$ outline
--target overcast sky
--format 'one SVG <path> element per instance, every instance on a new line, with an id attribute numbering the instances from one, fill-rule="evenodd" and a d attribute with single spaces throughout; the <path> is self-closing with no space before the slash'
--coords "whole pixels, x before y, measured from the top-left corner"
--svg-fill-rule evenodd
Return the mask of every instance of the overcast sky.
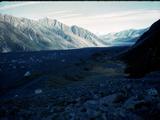
<path id="1" fill-rule="evenodd" d="M 94 33 L 99 34 L 105 34 L 111 32 L 117 32 L 123 30 L 134 28 L 135 29 L 144 28 L 149 26 L 154 22 L 159 19 L 160 19 L 160 2 L 151 2 L 153 1 L 145 2 L 140 2 L 136 1 L 128 2 L 115 2 L 117 1 L 112 2 L 92 1 L 93 2 L 86 1 L 72 2 L 66 1 L 57 2 L 59 1 L 55 1 L 53 2 L 0 2 L 0 13 L 5 14 L 7 14 L 19 17 L 23 17 L 36 20 L 39 19 L 46 17 L 59 20 L 61 22 L 62 22 L 67 25 L 77 25 L 79 26 L 87 29 Z"/>

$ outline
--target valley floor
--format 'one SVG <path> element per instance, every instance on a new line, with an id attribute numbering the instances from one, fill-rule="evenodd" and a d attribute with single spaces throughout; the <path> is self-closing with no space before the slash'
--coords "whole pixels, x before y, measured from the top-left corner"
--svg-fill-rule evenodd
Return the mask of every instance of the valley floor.
<path id="1" fill-rule="evenodd" d="M 30 119 L 43 120 L 160 120 L 160 94 L 159 96 L 160 89 L 160 72 L 154 72 L 149 74 L 143 78 L 137 79 L 131 79 L 125 78 L 124 70 L 125 64 L 121 61 L 113 57 L 116 55 L 127 49 L 129 47 L 94 48 L 88 48 L 75 50 L 59 51 L 52 51 L 21 53 L 15 53 L 14 55 L 10 53 L 0 55 L 1 61 L 0 65 L 1 69 L 0 74 L 2 79 L 1 84 L 0 114 L 0 119 L 19 119 L 32 120 Z"/>

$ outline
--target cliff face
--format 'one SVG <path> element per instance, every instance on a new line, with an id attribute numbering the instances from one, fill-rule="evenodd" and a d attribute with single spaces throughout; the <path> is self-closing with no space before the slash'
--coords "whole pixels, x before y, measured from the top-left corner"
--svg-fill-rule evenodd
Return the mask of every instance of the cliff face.
<path id="1" fill-rule="evenodd" d="M 153 24 L 151 26 L 149 30 L 143 34 L 131 48 L 122 55 L 122 59 L 127 63 L 127 66 L 125 72 L 129 74 L 131 78 L 132 77 L 141 77 L 145 75 L 146 73 L 158 70 L 160 70 L 160 19 Z"/>

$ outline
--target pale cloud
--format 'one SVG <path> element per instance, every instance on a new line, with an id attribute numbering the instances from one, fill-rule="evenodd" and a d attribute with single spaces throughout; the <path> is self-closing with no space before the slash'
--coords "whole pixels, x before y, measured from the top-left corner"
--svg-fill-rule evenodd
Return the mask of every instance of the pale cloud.
<path id="1" fill-rule="evenodd" d="M 23 3 L 19 3 L 11 5 L 7 5 L 0 7 L 0 10 L 4 10 L 15 9 L 15 8 L 29 5 L 41 3 L 42 2 L 21 2 Z"/>
<path id="2" fill-rule="evenodd" d="M 82 17 L 82 14 L 78 13 L 74 13 L 73 11 L 57 11 L 53 12 L 43 13 L 38 13 L 34 15 L 32 14 L 30 14 L 26 17 L 31 18 L 35 20 L 41 19 L 47 17 L 53 19 L 59 19 L 57 20 L 65 19 L 69 19 L 78 17 Z"/>
<path id="3" fill-rule="evenodd" d="M 57 17 L 64 16 L 67 14 L 68 14 L 72 11 L 68 11 L 64 10 L 66 11 L 62 10 L 64 11 L 55 11 L 43 12 L 35 14 L 33 13 L 34 14 L 30 13 L 29 17 L 30 15 L 30 18 L 37 20 L 45 17 L 52 18 L 56 19 Z"/>
<path id="4" fill-rule="evenodd" d="M 66 18 L 64 19 L 71 18 L 73 17 L 73 18 L 78 16 L 82 16 L 82 14 L 73 12 L 74 11 L 70 11 L 66 10 L 68 11 L 64 10 L 66 11 L 62 11 L 50 12 L 45 14 L 45 17 L 50 17 L 50 18 L 54 17 L 58 17 L 59 19 L 63 19 Z"/>
<path id="5" fill-rule="evenodd" d="M 64 15 L 59 18 L 64 19 L 73 18 L 71 19 L 78 17 L 79 16 L 83 16 L 80 14 L 73 13 L 73 14 Z"/>
<path id="6" fill-rule="evenodd" d="M 25 17 L 31 19 L 35 19 L 35 20 L 47 17 L 54 19 L 56 19 L 65 24 L 70 26 L 73 25 L 77 25 L 86 29 L 94 33 L 98 32 L 102 34 L 105 34 L 109 32 L 117 32 L 123 30 L 132 28 L 136 28 L 136 29 L 148 27 L 157 20 L 160 19 L 160 7 L 159 9 L 160 2 L 15 2 L 11 4 L 3 2 L 1 3 L 0 4 L 0 13 L 14 15 L 18 17 Z M 40 4 L 36 5 L 38 4 L 36 3 L 42 3 Z"/>
<path id="7" fill-rule="evenodd" d="M 141 17 L 142 14 L 142 16 L 147 15 L 153 15 L 151 16 L 155 15 L 160 16 L 160 10 L 141 10 L 137 11 L 128 11 L 118 12 L 106 14 L 102 14 L 89 16 L 82 16 L 78 15 L 81 17 L 76 17 L 75 19 L 82 21 L 99 20 L 97 21 L 106 20 L 108 18 L 110 18 L 110 20 L 113 19 L 126 19 L 130 17 L 134 17 L 137 16 Z M 70 20 L 74 18 L 66 18 L 66 20 Z"/>
<path id="8" fill-rule="evenodd" d="M 53 12 L 53 11 L 47 13 L 46 12 L 47 16 L 54 15 L 59 14 L 57 15 L 62 14 L 66 14 L 72 12 L 70 11 L 62 10 L 64 11 L 57 11 Z"/>
<path id="9" fill-rule="evenodd" d="M 97 31 L 99 30 L 101 34 L 104 34 L 110 32 L 117 32 L 125 29 L 136 28 L 144 28 L 149 26 L 154 22 L 160 18 L 160 10 L 141 10 L 137 11 L 128 11 L 118 12 L 107 14 L 103 14 L 91 16 L 82 17 L 84 16 L 76 17 L 66 18 L 62 19 L 62 22 L 67 23 L 65 24 L 71 25 L 75 24 L 85 28 L 95 33 L 99 32 Z"/>

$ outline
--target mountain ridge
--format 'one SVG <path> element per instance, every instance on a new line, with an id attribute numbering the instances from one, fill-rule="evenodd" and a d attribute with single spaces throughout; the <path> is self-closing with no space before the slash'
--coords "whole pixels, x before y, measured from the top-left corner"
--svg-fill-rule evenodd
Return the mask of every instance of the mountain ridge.
<path id="1" fill-rule="evenodd" d="M 76 25 L 69 26 L 55 19 L 47 18 L 47 17 L 37 20 L 33 20 L 26 18 L 21 18 L 15 17 L 11 15 L 4 15 L 0 14 L 0 25 L 1 23 L 0 30 L 0 35 L 1 33 L 0 39 L 1 43 L 0 44 L 0 52 L 5 52 L 30 51 L 51 50 L 69 49 L 73 49 L 87 47 L 99 47 L 116 46 L 123 45 L 121 44 L 127 45 L 131 45 L 135 43 L 136 41 L 148 28 L 137 30 L 132 29 L 121 31 L 117 33 L 109 33 L 105 35 L 101 36 L 98 36 L 88 30 L 83 28 Z"/>
<path id="2" fill-rule="evenodd" d="M 150 28 L 144 28 L 142 29 L 132 29 L 124 30 L 119 32 L 107 33 L 109 34 L 99 36 L 101 39 L 109 41 L 107 42 L 113 45 L 118 45 L 122 44 L 133 45 L 142 34 Z"/>
<path id="3" fill-rule="evenodd" d="M 97 36 L 87 30 L 77 27 L 76 29 L 80 35 L 71 30 L 71 27 L 73 28 L 73 26 L 72 26 L 70 27 L 54 19 L 44 18 L 37 21 L 36 20 L 32 20 L 25 18 L 20 18 L 8 15 L 4 15 L 0 14 L 1 34 L 1 38 L 0 40 L 3 41 L 0 46 L 1 46 L 1 50 L 0 52 L 18 51 L 33 50 L 46 50 L 61 49 L 78 48 L 87 47 L 91 47 L 104 46 L 100 42 Z M 25 39 L 31 43 L 32 43 L 32 48 L 25 44 L 21 45 L 20 46 L 20 38 L 26 38 Z M 7 34 L 13 34 L 8 37 L 10 41 L 6 40 L 8 35 Z M 17 46 L 22 49 L 15 50 L 17 49 L 13 46 Z M 90 37 L 87 38 L 86 31 L 88 31 L 87 33 Z M 15 42 L 12 41 L 17 41 L 17 45 Z M 10 29 L 5 29 L 8 28 L 8 25 Z M 5 47 L 2 46 L 5 44 Z M 79 32 L 83 32 L 83 34 L 81 33 Z M 17 36 L 22 36 L 19 38 L 20 37 Z M 16 35 L 15 33 L 16 30 Z M 17 34 L 20 33 L 22 34 Z M 96 45 L 95 43 L 96 40 Z M 10 45 L 13 44 L 15 45 Z"/>

